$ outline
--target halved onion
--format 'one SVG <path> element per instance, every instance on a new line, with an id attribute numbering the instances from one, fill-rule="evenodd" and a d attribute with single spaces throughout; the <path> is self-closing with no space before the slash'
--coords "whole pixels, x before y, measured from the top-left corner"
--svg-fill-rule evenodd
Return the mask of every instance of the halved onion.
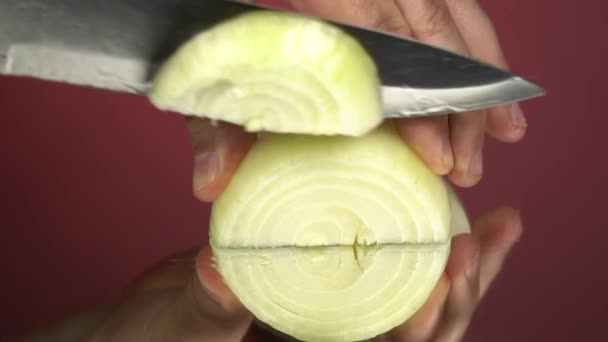
<path id="1" fill-rule="evenodd" d="M 462 227 L 469 226 L 456 198 L 450 198 L 450 190 L 401 139 L 393 126 L 387 124 L 362 137 L 326 137 L 295 135 L 268 135 L 257 143 L 246 157 L 224 192 L 213 206 L 211 222 L 211 241 L 218 269 L 231 289 L 255 316 L 275 329 L 304 341 L 357 341 L 377 336 L 401 324 L 414 314 L 426 300 L 443 272 L 449 251 L 452 224 Z"/>
<path id="2" fill-rule="evenodd" d="M 326 135 L 361 135 L 378 126 L 382 120 L 381 97 L 376 67 L 371 58 L 357 41 L 339 29 L 324 22 L 294 14 L 254 11 L 224 22 L 197 35 L 183 45 L 162 67 L 155 77 L 149 96 L 153 104 L 162 109 L 239 124 L 251 131 L 264 131 Z"/>

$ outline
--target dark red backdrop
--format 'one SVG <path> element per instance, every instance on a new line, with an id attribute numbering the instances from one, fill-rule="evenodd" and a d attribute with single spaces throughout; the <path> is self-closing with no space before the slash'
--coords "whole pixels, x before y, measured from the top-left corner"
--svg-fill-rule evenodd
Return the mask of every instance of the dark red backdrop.
<path id="1" fill-rule="evenodd" d="M 0 336 L 14 334 L 87 305 L 110 300 L 141 270 L 165 255 L 205 242 L 208 207 L 195 201 L 190 194 L 191 155 L 181 117 L 156 112 L 141 98 L 24 80 L 0 79 L 0 189 L 1 193 L 0 288 Z M 608 240 L 606 162 L 608 117 L 605 111 L 608 50 L 604 38 L 596 34 L 608 30 L 601 1 L 523 0 L 482 2 L 496 23 L 513 70 L 547 87 L 550 96 L 524 104 L 531 124 L 527 138 L 517 145 L 487 144 L 486 175 L 480 187 L 462 192 L 473 214 L 505 202 L 523 208 L 525 235 L 479 311 L 469 334 L 470 341 L 598 341 L 605 333 L 604 321 L 608 313 L 608 255 L 605 245 Z"/>

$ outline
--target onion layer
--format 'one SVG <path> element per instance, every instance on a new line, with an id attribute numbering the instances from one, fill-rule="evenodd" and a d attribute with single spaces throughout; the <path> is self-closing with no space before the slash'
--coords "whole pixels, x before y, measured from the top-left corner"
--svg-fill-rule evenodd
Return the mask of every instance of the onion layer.
<path id="1" fill-rule="evenodd" d="M 265 131 L 322 135 L 361 135 L 378 126 L 382 120 L 380 85 L 375 64 L 363 48 L 356 40 L 332 25 L 318 20 L 293 14 L 255 11 L 221 23 L 197 35 L 183 45 L 161 68 L 155 77 L 149 95 L 152 103 L 161 109 L 230 122 L 243 126 L 250 131 Z"/>
<path id="2" fill-rule="evenodd" d="M 425 302 L 444 269 L 449 250 L 452 225 L 469 226 L 457 201 L 441 177 L 435 175 L 401 139 L 392 125 L 386 124 L 364 136 L 356 138 L 342 136 L 328 137 L 293 135 L 268 135 L 258 142 L 244 160 L 225 191 L 213 206 L 211 221 L 211 241 L 218 269 L 231 289 L 255 316 L 275 329 L 304 341 L 351 341 L 371 338 L 402 324 Z"/>

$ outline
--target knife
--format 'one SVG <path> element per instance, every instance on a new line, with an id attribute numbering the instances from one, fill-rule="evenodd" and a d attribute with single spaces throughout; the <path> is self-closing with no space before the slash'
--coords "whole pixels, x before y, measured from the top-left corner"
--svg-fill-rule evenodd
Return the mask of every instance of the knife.
<path id="1" fill-rule="evenodd" d="M 271 9 L 266 7 L 221 0 L 1 0 L 0 4 L 0 74 L 22 77 L 28 77 L 117 91 L 145 95 L 155 71 L 175 50 L 191 36 L 222 21 L 249 11 Z M 389 34 L 332 22 L 357 39 L 372 57 L 377 66 L 381 81 L 385 115 L 389 117 L 423 116 L 472 111 L 523 100 L 543 95 L 544 89 L 522 78 L 482 62 L 422 43 L 412 39 L 406 39 Z"/>

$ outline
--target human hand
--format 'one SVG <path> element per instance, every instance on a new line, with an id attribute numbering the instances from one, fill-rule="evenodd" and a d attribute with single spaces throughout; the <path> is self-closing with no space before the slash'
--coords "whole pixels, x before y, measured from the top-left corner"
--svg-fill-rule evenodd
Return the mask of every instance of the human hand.
<path id="1" fill-rule="evenodd" d="M 520 238 L 522 233 L 522 225 L 521 218 L 518 212 L 511 208 L 505 207 L 492 210 L 479 217 L 472 225 L 471 232 L 459 235 L 453 238 L 446 270 L 435 287 L 430 297 L 421 309 L 403 325 L 395 329 L 388 334 L 377 339 L 377 341 L 406 342 L 454 342 L 462 339 L 478 305 L 486 294 L 492 283 L 501 270 L 506 258 L 514 245 Z"/>
<path id="2" fill-rule="evenodd" d="M 383 1 L 369 0 L 289 0 L 294 7 L 302 12 L 339 21 L 399 34 L 405 37 L 413 37 L 427 43 L 477 58 L 498 67 L 507 69 L 507 65 L 491 21 L 475 0 L 387 0 Z M 483 154 L 484 132 L 504 142 L 516 142 L 524 136 L 526 129 L 526 121 L 518 104 L 493 108 L 485 111 L 431 117 L 400 119 L 398 125 L 401 135 L 418 153 L 423 160 L 438 174 L 447 176 L 454 184 L 466 187 L 475 185 L 481 178 L 483 171 Z M 224 186 L 253 141 L 253 136 L 235 128 L 221 129 L 208 128 L 209 124 L 192 119 L 190 128 L 199 131 L 195 146 L 196 161 L 194 191 L 198 198 L 204 201 L 212 200 Z M 205 152 L 216 152 L 213 156 Z"/>
<path id="3" fill-rule="evenodd" d="M 405 37 L 412 37 L 421 41 L 465 55 L 471 56 L 503 69 L 507 69 L 507 63 L 503 54 L 492 23 L 476 0 L 387 0 L 383 1 L 367 0 L 289 0 L 299 11 L 338 21 L 395 33 Z M 453 115 L 399 120 L 399 126 L 402 136 L 418 153 L 436 173 L 447 176 L 454 184 L 465 187 L 473 186 L 480 180 L 483 172 L 483 153 L 484 131 L 503 142 L 514 142 L 520 140 L 525 133 L 526 121 L 519 104 L 493 108 L 489 110 Z"/>

